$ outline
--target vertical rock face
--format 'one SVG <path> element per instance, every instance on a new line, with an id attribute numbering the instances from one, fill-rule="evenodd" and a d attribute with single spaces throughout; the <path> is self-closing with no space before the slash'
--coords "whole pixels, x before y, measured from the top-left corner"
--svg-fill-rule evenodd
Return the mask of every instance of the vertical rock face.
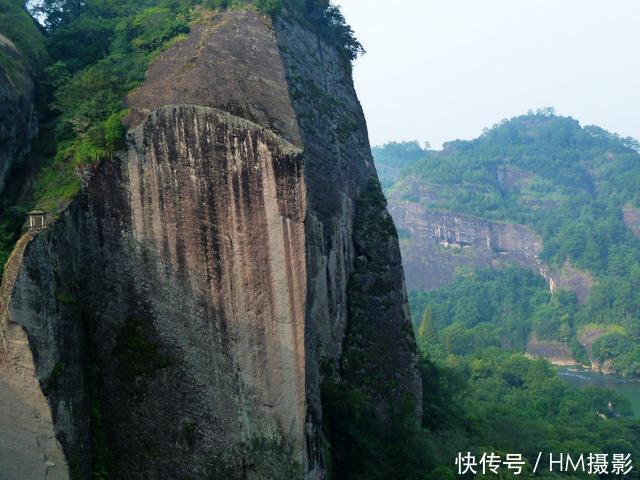
<path id="1" fill-rule="evenodd" d="M 460 214 L 431 210 L 417 203 L 392 203 L 391 212 L 404 237 L 401 241 L 405 244 L 404 257 L 407 274 L 407 281 L 413 290 L 430 290 L 441 287 L 452 281 L 458 269 L 465 266 L 480 267 L 498 266 L 510 261 L 539 271 L 544 267 L 538 257 L 542 249 L 542 240 L 535 232 L 524 226 L 512 224 L 493 222 Z"/>
<path id="2" fill-rule="evenodd" d="M 567 262 L 559 268 L 552 268 L 540 259 L 543 246 L 542 238 L 530 228 L 524 225 L 492 221 L 467 215 L 430 209 L 424 203 L 404 201 L 392 195 L 390 202 L 390 212 L 402 234 L 401 243 L 407 281 L 410 289 L 427 291 L 442 287 L 451 282 L 460 268 L 498 268 L 512 262 L 536 271 L 547 280 L 551 291 L 562 289 L 574 292 L 580 302 L 585 302 L 593 286 L 594 279 L 588 272 L 578 269 Z"/>
<path id="3" fill-rule="evenodd" d="M 341 371 L 345 380 L 360 386 L 365 382 L 370 370 L 348 367 L 344 349 L 355 351 L 360 348 L 376 373 L 398 387 L 387 388 L 384 396 L 375 388 L 371 388 L 373 396 L 382 397 L 380 403 L 387 408 L 407 393 L 420 404 L 420 381 L 415 368 L 416 358 L 415 343 L 411 329 L 397 236 L 384 201 L 370 201 L 372 196 L 382 196 L 369 146 L 365 119 L 353 86 L 350 69 L 338 52 L 295 23 L 281 18 L 274 24 L 292 101 L 304 145 L 305 175 L 307 184 L 306 249 L 307 277 L 306 330 L 308 435 L 311 466 L 322 470 L 318 440 L 322 408 L 320 402 L 321 369 Z M 395 350 L 395 362 L 386 364 L 376 348 Z M 362 286 L 385 284 L 375 298 Z M 390 224 L 390 228 L 378 230 L 379 226 Z"/>
<path id="4" fill-rule="evenodd" d="M 0 194 L 3 190 L 7 179 L 7 175 L 13 163 L 29 150 L 31 138 L 37 133 L 37 120 L 33 112 L 34 92 L 34 85 L 28 70 L 25 59 L 11 40 L 0 34 L 0 87 Z"/>
<path id="5" fill-rule="evenodd" d="M 294 23 L 281 19 L 274 24 L 251 9 L 210 16 L 192 30 L 189 39 L 164 52 L 150 69 L 147 82 L 130 97 L 128 149 L 88 174 L 82 194 L 56 223 L 29 243 L 14 279 L 6 279 L 8 314 L 2 331 L 16 330 L 29 338 L 31 384 L 16 382 L 20 394 L 38 397 L 46 428 L 54 432 L 67 460 L 55 470 L 64 478 L 67 467 L 76 478 L 88 478 L 92 472 L 109 471 L 114 478 L 323 478 L 320 386 L 323 369 L 341 373 L 345 381 L 368 387 L 384 412 L 409 393 L 420 404 L 415 348 L 409 322 L 397 237 L 374 173 L 363 115 L 352 87 L 349 68 L 337 51 Z M 349 351 L 372 356 L 358 367 Z M 17 368 L 15 360 L 5 355 L 2 368 Z M 20 453 L 18 462 L 29 463 L 30 449 Z M 14 394 L 3 387 L 0 397 Z M 28 390 L 37 378 L 40 388 Z"/>

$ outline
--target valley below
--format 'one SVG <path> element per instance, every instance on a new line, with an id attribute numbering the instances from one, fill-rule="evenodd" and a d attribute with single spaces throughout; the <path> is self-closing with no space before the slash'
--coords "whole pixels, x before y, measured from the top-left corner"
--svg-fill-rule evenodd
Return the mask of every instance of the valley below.
<path id="1" fill-rule="evenodd" d="M 640 381 L 626 379 L 616 375 L 607 375 L 589 370 L 580 368 L 579 366 L 565 366 L 556 368 L 559 377 L 571 385 L 579 388 L 598 387 L 602 387 L 614 392 L 627 399 L 630 403 L 633 413 L 634 418 L 640 418 Z"/>

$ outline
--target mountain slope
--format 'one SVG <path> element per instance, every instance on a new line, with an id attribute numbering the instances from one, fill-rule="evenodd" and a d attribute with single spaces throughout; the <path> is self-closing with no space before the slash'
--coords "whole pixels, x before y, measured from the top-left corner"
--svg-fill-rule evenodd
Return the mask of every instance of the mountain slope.
<path id="1" fill-rule="evenodd" d="M 631 375 L 640 375 L 640 299 L 634 286 L 640 279 L 640 242 L 637 236 L 637 208 L 640 197 L 640 156 L 638 142 L 613 135 L 597 127 L 581 127 L 578 121 L 543 111 L 503 121 L 474 141 L 456 141 L 445 144 L 441 151 L 423 151 L 420 159 L 407 161 L 405 152 L 418 146 L 392 144 L 374 149 L 374 154 L 384 166 L 380 172 L 390 171 L 388 165 L 396 165 L 392 176 L 381 179 L 387 187 L 391 213 L 398 225 L 409 290 L 421 291 L 442 287 L 452 281 L 457 270 L 501 267 L 513 262 L 545 276 L 550 291 L 561 293 L 564 289 L 575 294 L 579 304 L 566 295 L 549 296 L 548 312 L 532 312 L 528 317 L 539 339 L 564 342 L 573 338 L 573 353 L 580 362 L 590 359 L 594 366 Z M 414 319 L 418 323 L 423 313 L 419 310 Z M 514 338 L 501 338 L 498 342 L 511 342 Z"/>

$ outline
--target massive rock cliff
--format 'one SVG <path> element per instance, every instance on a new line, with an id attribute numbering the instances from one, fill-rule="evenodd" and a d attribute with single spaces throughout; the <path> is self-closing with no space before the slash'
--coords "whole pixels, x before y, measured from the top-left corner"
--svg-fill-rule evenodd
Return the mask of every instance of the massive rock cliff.
<path id="1" fill-rule="evenodd" d="M 274 22 L 252 9 L 206 14 L 186 39 L 163 53 L 149 70 L 146 83 L 129 96 L 127 148 L 85 174 L 82 193 L 47 231 L 23 240 L 3 281 L 1 367 L 7 380 L 1 385 L 0 458 L 13 478 L 85 478 L 108 471 L 114 478 L 326 478 L 326 451 L 322 428 L 321 384 L 326 375 L 368 390 L 383 415 L 409 395 L 420 405 L 420 386 L 397 237 L 381 193 L 369 149 L 364 118 L 352 85 L 349 66 L 337 49 L 283 15 Z"/>

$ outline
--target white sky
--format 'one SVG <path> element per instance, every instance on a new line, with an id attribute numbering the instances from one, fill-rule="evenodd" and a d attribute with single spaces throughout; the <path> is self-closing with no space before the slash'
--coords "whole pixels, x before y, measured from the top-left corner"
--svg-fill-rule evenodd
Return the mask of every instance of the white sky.
<path id="1" fill-rule="evenodd" d="M 443 142 L 457 138 L 468 139 L 478 136 L 484 127 L 489 127 L 502 119 L 525 113 L 529 109 L 553 106 L 559 114 L 573 116 L 583 124 L 595 124 L 624 136 L 640 137 L 640 0 L 335 0 L 367 51 L 366 55 L 357 60 L 354 72 L 356 87 L 366 115 L 372 144 L 380 144 L 390 140 L 428 140 L 437 148 Z"/>

